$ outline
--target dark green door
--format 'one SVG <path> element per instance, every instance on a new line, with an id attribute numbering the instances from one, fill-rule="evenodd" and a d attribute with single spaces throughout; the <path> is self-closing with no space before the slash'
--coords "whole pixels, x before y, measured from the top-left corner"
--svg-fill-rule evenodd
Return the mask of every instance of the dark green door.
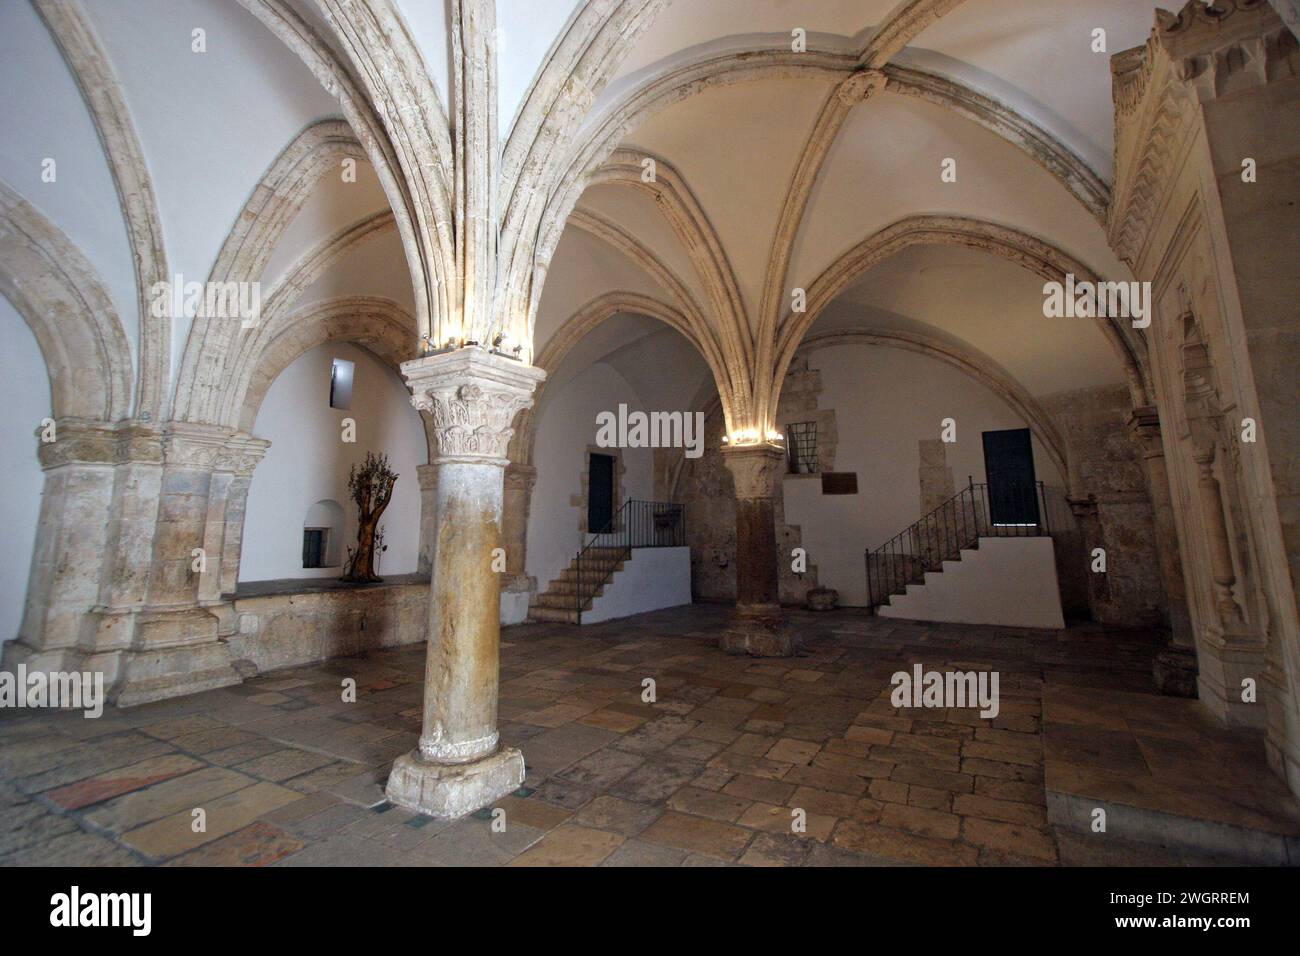
<path id="1" fill-rule="evenodd" d="M 613 517 L 614 491 L 614 457 L 600 454 L 590 454 L 589 470 L 587 530 L 591 533 L 599 533 L 608 529 Z"/>
<path id="2" fill-rule="evenodd" d="M 995 526 L 1026 526 L 1039 524 L 1039 515 L 1031 436 L 1029 428 L 983 432 L 983 442 L 988 490 L 988 503 L 991 523 Z"/>

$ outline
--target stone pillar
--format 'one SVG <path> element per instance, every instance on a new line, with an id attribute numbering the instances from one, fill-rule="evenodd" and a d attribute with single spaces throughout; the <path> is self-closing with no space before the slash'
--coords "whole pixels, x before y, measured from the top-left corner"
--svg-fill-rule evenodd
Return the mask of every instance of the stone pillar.
<path id="1" fill-rule="evenodd" d="M 1186 697 L 1196 697 L 1197 661 L 1187 601 L 1176 526 L 1173 511 L 1158 412 L 1153 406 L 1135 408 L 1129 423 L 1131 436 L 1140 449 L 1144 463 L 1156 534 L 1155 548 L 1159 561 L 1160 576 L 1167 604 L 1167 623 L 1170 628 L 1170 643 L 1155 658 L 1153 673 L 1157 686 L 1163 694 Z"/>
<path id="2" fill-rule="evenodd" d="M 11 671 L 20 663 L 32 671 L 53 671 L 80 668 L 79 646 L 83 638 L 87 613 L 96 602 L 104 557 L 111 535 L 117 432 L 111 425 L 63 418 L 55 423 L 54 441 L 39 444 L 39 455 L 45 476 L 35 544 L 21 627 L 17 639 L 4 646 L 4 669 Z"/>
<path id="3" fill-rule="evenodd" d="M 229 528 L 233 516 L 242 523 L 242 501 L 237 501 L 234 516 L 230 512 L 231 499 L 244 497 L 253 470 L 270 443 L 222 426 L 172 422 L 162 432 L 162 472 L 157 504 L 157 519 L 145 606 L 131 616 L 130 643 L 121 653 L 119 677 L 110 696 L 121 706 L 130 706 L 241 682 L 241 678 L 232 666 L 228 646 L 220 640 L 223 588 L 237 577 L 237 556 L 228 551 L 242 540 L 242 531 Z M 123 645 L 120 637 L 109 644 L 102 635 L 98 647 L 116 652 Z"/>
<path id="4" fill-rule="evenodd" d="M 29 669 L 101 671 L 112 701 L 126 706 L 239 682 L 217 630 L 225 580 L 232 590 L 237 571 L 243 504 L 252 470 L 269 444 L 228 428 L 170 423 L 163 429 L 132 422 L 106 424 L 67 420 L 56 424 L 56 440 L 39 449 L 47 475 L 23 626 L 18 640 L 5 647 L 5 666 L 25 663 Z M 193 552 L 204 549 L 201 562 Z"/>
<path id="5" fill-rule="evenodd" d="M 746 653 L 756 656 L 790 656 L 797 650 L 795 636 L 784 626 L 779 600 L 778 550 L 775 528 L 774 497 L 786 460 L 786 451 L 774 444 L 727 446 L 723 451 L 724 460 L 734 479 L 736 502 L 736 568 L 737 600 L 735 616 L 720 638 L 720 647 L 729 653 Z"/>
<path id="6" fill-rule="evenodd" d="M 502 545 L 503 474 L 514 415 L 531 404 L 533 392 L 545 372 L 472 346 L 407 362 L 401 367 L 413 393 L 413 405 L 432 414 L 437 441 L 437 542 L 432 563 L 423 726 L 417 749 L 395 761 L 387 786 L 388 798 L 396 805 L 445 818 L 459 817 L 487 805 L 522 785 L 525 771 L 522 754 L 517 749 L 500 747 L 496 725 L 499 675 L 500 577 L 492 568 L 493 551 Z"/>

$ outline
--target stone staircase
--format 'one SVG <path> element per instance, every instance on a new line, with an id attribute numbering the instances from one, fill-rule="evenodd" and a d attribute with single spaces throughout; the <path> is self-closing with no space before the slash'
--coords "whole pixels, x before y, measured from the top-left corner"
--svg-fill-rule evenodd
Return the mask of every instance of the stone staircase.
<path id="1" fill-rule="evenodd" d="M 534 597 L 529 612 L 530 621 L 578 624 L 577 599 L 579 578 L 576 558 L 545 590 Z M 623 569 L 628 553 L 627 549 L 619 547 L 589 547 L 583 554 L 581 575 L 582 589 L 584 596 L 583 611 L 590 610 L 596 598 L 600 596 L 615 574 Z"/>

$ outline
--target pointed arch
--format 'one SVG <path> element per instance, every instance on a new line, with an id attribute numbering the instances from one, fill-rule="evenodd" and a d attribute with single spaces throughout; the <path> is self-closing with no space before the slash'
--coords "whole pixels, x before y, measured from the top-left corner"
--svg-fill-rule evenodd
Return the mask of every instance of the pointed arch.
<path id="1" fill-rule="evenodd" d="M 49 373 L 54 418 L 72 417 L 103 422 L 119 421 L 130 416 L 133 357 L 111 298 L 88 260 L 66 235 L 5 183 L 0 181 L 0 293 L 11 302 L 35 334 Z"/>
<path id="2" fill-rule="evenodd" d="M 77 83 L 100 138 L 104 154 L 117 189 L 135 267 L 139 332 L 135 402 L 135 416 L 144 422 L 163 419 L 167 405 L 171 355 L 171 319 L 151 315 L 151 289 L 170 278 L 159 211 L 145 157 L 120 86 L 107 56 L 79 0 L 34 0 L 36 8 L 56 42 Z"/>
<path id="3" fill-rule="evenodd" d="M 776 374 L 769 403 L 775 409 L 788 366 L 813 321 L 839 294 L 878 263 L 914 245 L 961 245 L 1000 256 L 1050 281 L 1064 282 L 1066 274 L 1073 274 L 1078 281 L 1098 282 L 1094 272 L 1056 247 L 1026 233 L 979 219 L 966 217 L 921 215 L 905 218 L 868 237 L 829 266 L 808 288 L 805 313 L 787 314 L 778 331 Z M 1145 343 L 1117 318 L 1096 318 L 1100 330 L 1114 349 L 1123 367 L 1134 408 L 1149 404 Z"/>
<path id="4" fill-rule="evenodd" d="M 336 168 L 343 158 L 366 159 L 365 154 L 350 127 L 340 120 L 325 120 L 308 126 L 287 145 L 251 193 L 220 250 L 208 281 L 215 283 L 259 281 L 274 250 L 324 175 Z M 174 419 L 195 422 L 212 420 L 213 409 L 209 401 L 242 332 L 238 323 L 227 319 L 200 317 L 193 321 L 181 360 L 173 406 Z"/>

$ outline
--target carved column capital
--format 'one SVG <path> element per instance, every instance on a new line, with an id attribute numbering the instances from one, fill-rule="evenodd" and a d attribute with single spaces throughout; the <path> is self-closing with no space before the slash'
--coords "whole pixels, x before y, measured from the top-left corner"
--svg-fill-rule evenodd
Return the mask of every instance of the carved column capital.
<path id="1" fill-rule="evenodd" d="M 151 426 L 132 422 L 106 423 L 76 418 L 64 417 L 56 420 L 52 431 L 53 441 L 45 441 L 46 429 L 40 426 L 35 433 L 40 439 L 38 453 L 43 469 L 49 469 L 69 464 L 101 464 L 114 465 L 126 462 L 159 463 L 162 458 L 159 432 Z"/>
<path id="2" fill-rule="evenodd" d="M 777 483 L 785 467 L 787 457 L 784 448 L 764 443 L 749 445 L 734 445 L 723 448 L 723 459 L 735 481 L 735 494 L 737 499 L 762 499 L 774 497 Z"/>
<path id="3" fill-rule="evenodd" d="M 228 427 L 180 422 L 172 422 L 167 425 L 162 436 L 163 462 L 174 466 L 232 473 L 242 477 L 250 477 L 270 446 L 270 442 Z"/>
<path id="4" fill-rule="evenodd" d="M 531 407 L 536 386 L 546 377 L 543 370 L 470 346 L 405 362 L 402 371 L 412 392 L 412 404 L 416 409 L 430 413 L 438 450 L 435 462 L 460 461 L 506 466 L 508 444 L 514 433 L 513 421 L 519 411 Z"/>

